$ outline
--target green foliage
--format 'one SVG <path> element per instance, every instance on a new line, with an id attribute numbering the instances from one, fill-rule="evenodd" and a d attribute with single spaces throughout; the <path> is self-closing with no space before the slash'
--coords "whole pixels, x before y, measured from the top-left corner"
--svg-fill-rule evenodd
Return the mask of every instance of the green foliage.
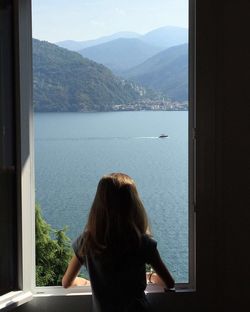
<path id="1" fill-rule="evenodd" d="M 72 256 L 72 253 L 70 245 L 70 239 L 66 236 L 67 227 L 60 230 L 56 230 L 51 227 L 44 219 L 42 215 L 40 206 L 36 204 L 35 211 L 36 241 L 36 286 L 56 286 L 61 285 L 61 280 L 63 275 L 66 270 L 68 263 Z"/>
<path id="2" fill-rule="evenodd" d="M 152 268 L 151 264 L 146 264 L 146 272 L 154 272 L 153 268 Z"/>

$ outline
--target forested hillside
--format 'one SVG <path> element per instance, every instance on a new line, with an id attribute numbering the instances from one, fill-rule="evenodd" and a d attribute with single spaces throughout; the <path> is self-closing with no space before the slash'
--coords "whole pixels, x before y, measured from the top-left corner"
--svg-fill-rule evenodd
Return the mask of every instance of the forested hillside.
<path id="1" fill-rule="evenodd" d="M 120 104 L 127 104 L 136 100 L 147 96 L 147 91 L 135 84 L 119 78 L 115 76 L 109 69 L 102 65 L 83 57 L 79 54 L 59 47 L 48 42 L 33 39 L 33 69 L 34 91 L 34 110 L 41 112 L 51 112 L 55 111 L 60 112 L 97 111 L 106 111 L 111 110 L 113 105 Z"/>
<path id="2" fill-rule="evenodd" d="M 123 73 L 124 77 L 137 83 L 139 83 L 144 86 L 161 92 L 167 95 L 174 100 L 181 101 L 186 101 L 188 98 L 188 44 L 183 44 L 169 48 L 155 55 L 147 60 L 143 63 Z"/>

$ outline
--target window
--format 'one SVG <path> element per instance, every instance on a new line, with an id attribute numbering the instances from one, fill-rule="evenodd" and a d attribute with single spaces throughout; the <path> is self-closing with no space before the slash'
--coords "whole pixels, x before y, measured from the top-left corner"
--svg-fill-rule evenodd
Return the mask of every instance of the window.
<path id="1" fill-rule="evenodd" d="M 193 108 L 191 99 L 188 112 L 186 110 L 188 93 L 183 97 L 184 89 L 176 95 L 173 90 L 169 90 L 172 99 L 159 93 L 134 101 L 133 106 L 129 105 L 132 100 L 125 99 L 126 103 L 115 103 L 110 106 L 108 101 L 100 103 L 99 99 L 107 96 L 91 76 L 87 82 L 90 94 L 79 85 L 80 70 L 76 80 L 73 72 L 74 64 L 73 57 L 80 63 L 80 57 L 70 50 L 79 51 L 83 56 L 98 62 L 93 65 L 92 72 L 100 70 L 98 63 L 105 64 L 125 84 L 127 79 L 136 82 L 132 87 L 141 88 L 140 92 L 147 92 L 147 88 L 141 86 L 141 80 L 134 78 L 141 64 L 156 55 L 163 55 L 163 51 L 169 50 L 164 59 L 176 56 L 173 63 L 178 68 L 182 66 L 180 60 L 186 64 L 186 72 L 178 74 L 184 75 L 183 84 L 188 85 L 188 60 L 187 29 L 185 35 L 176 32 L 181 30 L 173 27 L 171 37 L 175 31 L 176 42 L 168 39 L 168 46 L 160 47 L 160 40 L 156 44 L 157 36 L 150 32 L 143 36 L 133 32 L 120 34 L 114 28 L 118 22 L 112 22 L 112 33 L 117 32 L 109 38 L 103 36 L 95 41 L 59 41 L 63 39 L 72 39 L 82 27 L 81 36 L 94 35 L 87 28 L 92 28 L 92 32 L 101 28 L 92 20 L 82 26 L 81 21 L 90 19 L 93 13 L 93 5 L 88 3 L 65 4 L 59 7 L 55 4 L 33 0 L 33 52 L 35 119 L 35 136 L 36 200 L 41 206 L 47 221 L 55 228 L 62 228 L 67 224 L 70 238 L 73 239 L 83 227 L 100 176 L 107 172 L 116 171 L 126 172 L 134 177 L 150 217 L 154 234 L 159 243 L 160 250 L 174 275 L 180 287 L 190 287 L 194 282 L 193 247 L 193 207 L 187 207 L 193 203 L 192 168 L 188 178 L 188 149 L 191 164 L 192 158 L 193 141 L 188 145 L 188 128 L 193 129 Z M 108 9 L 109 2 L 97 5 L 94 9 L 96 20 L 102 21 L 110 14 L 115 18 L 122 20 L 122 15 L 130 13 L 125 30 L 130 30 L 137 15 L 132 12 L 139 9 L 138 4 L 131 4 L 118 10 L 119 3 Z M 157 35 L 163 40 L 162 28 L 156 26 L 148 19 L 146 3 L 140 2 L 140 23 L 147 27 L 149 22 Z M 86 98 L 79 99 L 79 95 L 64 94 L 65 82 L 58 77 L 64 77 L 68 89 L 80 89 L 85 97 L 89 97 L 89 105 Z M 137 50 L 140 43 L 140 53 L 135 53 L 130 59 L 122 53 L 130 44 Z M 157 1 L 154 5 L 155 22 L 158 22 L 158 15 L 165 2 Z M 62 16 L 66 27 L 62 36 L 60 32 L 50 31 L 57 24 L 58 31 Z M 73 21 L 72 16 L 79 24 L 74 25 L 75 33 L 70 31 L 70 25 Z M 165 139 L 157 138 L 165 130 L 169 137 Z M 187 1 L 181 1 L 187 17 Z M 127 92 L 131 95 L 132 91 L 126 84 Z M 167 242 L 162 237 L 170 237 Z M 191 189 L 188 195 L 188 183 Z M 57 15 L 53 10 L 56 5 Z M 112 79 L 106 75 L 105 80 Z M 70 79 L 66 76 L 70 71 Z M 94 93 L 95 101 L 91 101 Z M 131 112 L 132 108 L 139 112 Z M 60 47 L 68 48 L 63 51 Z M 165 15 L 166 20 L 171 17 Z M 45 43 L 42 39 L 50 41 Z M 165 76 L 162 80 L 170 78 Z M 119 53 L 121 58 L 117 59 Z"/>
<path id="2" fill-rule="evenodd" d="M 1 96 L 0 100 L 1 114 L 1 139 L 0 143 L 1 151 L 0 165 L 1 181 L 1 254 L 1 289 L 0 308 L 11 308 L 27 301 L 32 297 L 31 290 L 31 283 L 32 279 L 30 267 L 34 267 L 34 246 L 29 234 L 33 224 L 32 186 L 33 187 L 31 162 L 32 154 L 30 146 L 31 128 L 30 111 L 32 83 L 31 76 L 31 65 L 30 40 L 29 33 L 31 35 L 29 2 L 25 0 L 22 4 L 12 1 L 2 1 L 0 7 L 0 24 L 1 38 L 0 53 L 1 65 L 0 69 L 1 75 Z"/>
<path id="3" fill-rule="evenodd" d="M 30 292 L 34 285 L 34 271 L 29 268 L 35 268 L 34 253 L 35 248 L 34 235 L 34 202 L 33 154 L 32 152 L 33 146 L 33 128 L 31 112 L 32 104 L 31 100 L 32 88 L 31 71 L 32 73 L 31 62 L 31 41 L 30 8 L 30 3 L 28 0 L 21 3 L 15 3 L 15 11 L 11 9 L 7 20 L 13 16 L 15 17 L 15 23 L 16 37 L 13 39 L 15 51 L 15 65 L 14 69 L 15 77 L 15 89 L 17 108 L 17 123 L 18 132 L 17 141 L 16 145 L 17 149 L 16 153 L 17 157 L 17 177 L 14 178 L 17 183 L 17 194 L 15 196 L 18 202 L 17 225 L 13 231 L 13 234 L 18 228 L 21 239 L 17 243 L 20 251 L 13 266 L 17 266 L 18 275 L 12 273 L 12 277 L 7 277 L 5 287 L 3 291 L 22 289 L 18 294 L 25 295 L 19 300 L 15 301 L 11 295 L 6 295 L 0 302 L 4 306 L 10 302 L 18 304 L 27 300 L 32 296 Z M 191 208 L 190 213 L 190 228 L 193 229 L 193 212 Z M 194 248 L 192 232 L 191 231 L 190 243 Z M 6 181 L 5 177 L 2 175 L 3 171 L 3 167 L 1 167 L 1 178 Z M 1 22 L 6 26 L 6 20 L 1 18 Z M 10 287 L 6 287 L 8 281 L 12 281 Z M 193 124 L 192 111 L 191 112 L 191 123 L 188 125 Z M 12 243 L 15 239 L 10 238 L 8 241 Z M 1 98 L 1 109 L 3 106 L 3 98 Z M 1 76 L 3 73 L 3 67 L 1 66 Z M 1 43 L 1 53 L 3 47 Z M 12 183 L 11 188 L 13 188 L 14 183 Z M 15 267 L 11 272 L 15 272 Z M 9 6 L 12 7 L 12 1 Z M 8 196 L 11 190 L 8 190 Z M 191 195 L 190 200 L 194 198 Z M 192 264 L 190 268 L 194 269 Z M 7 58 L 5 56 L 1 60 Z"/>

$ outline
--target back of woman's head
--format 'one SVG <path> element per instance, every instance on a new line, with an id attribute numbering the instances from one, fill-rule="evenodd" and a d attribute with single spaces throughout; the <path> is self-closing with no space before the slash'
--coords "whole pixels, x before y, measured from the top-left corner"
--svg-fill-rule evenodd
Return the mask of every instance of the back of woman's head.
<path id="1" fill-rule="evenodd" d="M 141 236 L 148 231 L 148 219 L 143 205 L 139 197 L 134 181 L 128 175 L 121 173 L 114 173 L 103 176 L 99 182 L 96 193 L 89 215 L 88 221 L 85 229 L 84 246 L 84 250 L 90 250 L 93 252 L 101 252 L 106 250 L 110 250 L 119 246 L 125 248 L 125 245 L 130 245 L 137 244 L 140 240 Z"/>

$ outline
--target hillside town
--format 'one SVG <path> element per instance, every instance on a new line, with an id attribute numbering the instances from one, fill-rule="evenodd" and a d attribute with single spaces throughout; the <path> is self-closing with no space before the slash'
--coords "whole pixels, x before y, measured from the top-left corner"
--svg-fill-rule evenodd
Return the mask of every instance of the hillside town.
<path id="1" fill-rule="evenodd" d="M 126 104 L 113 105 L 112 107 L 113 111 L 139 111 L 143 110 L 156 111 L 187 111 L 188 109 L 188 101 L 178 102 L 179 101 L 163 100 L 159 100 L 143 99 L 132 103 Z"/>

